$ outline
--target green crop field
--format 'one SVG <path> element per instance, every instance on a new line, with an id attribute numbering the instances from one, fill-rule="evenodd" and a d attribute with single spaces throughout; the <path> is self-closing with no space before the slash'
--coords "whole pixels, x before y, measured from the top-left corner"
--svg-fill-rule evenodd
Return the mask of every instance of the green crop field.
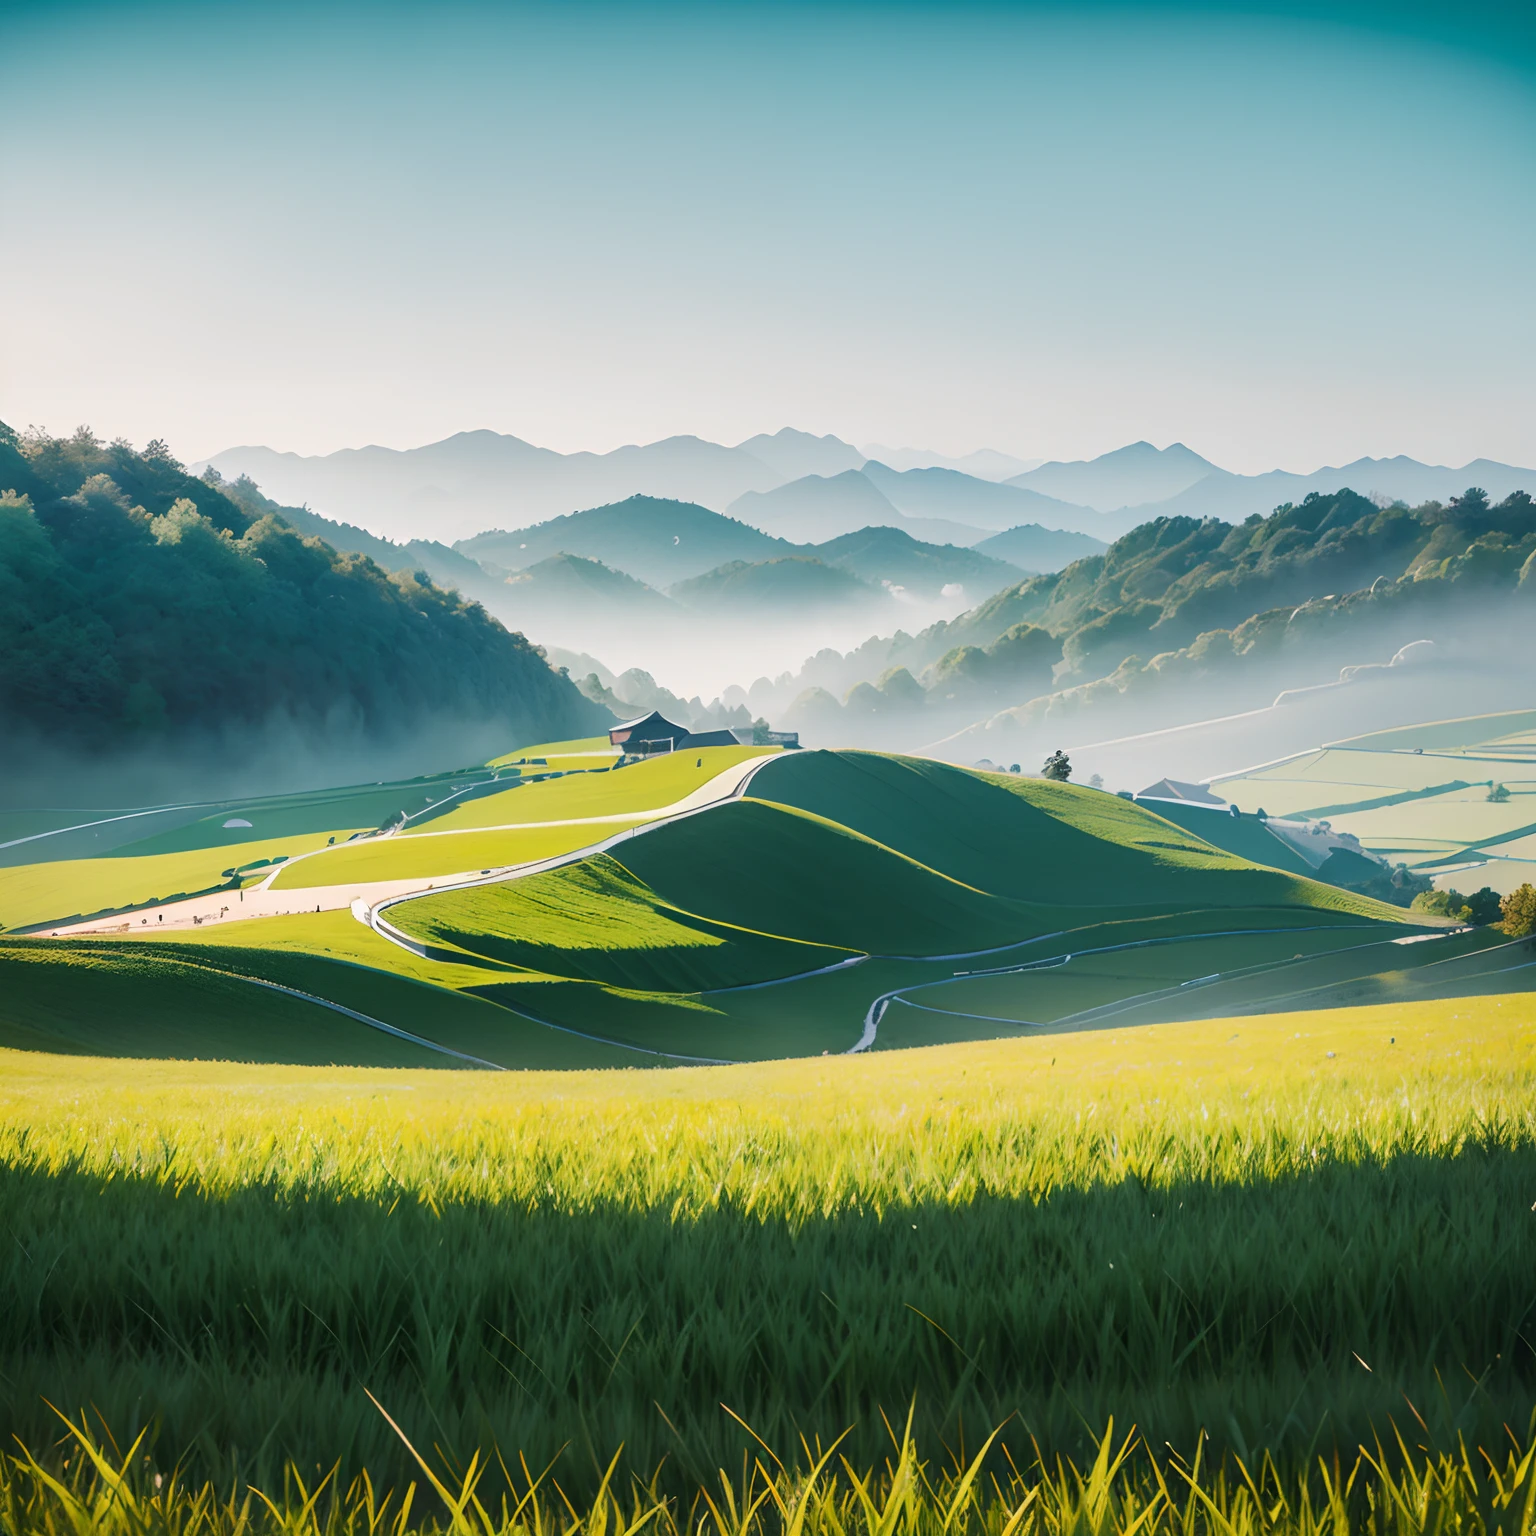
<path id="1" fill-rule="evenodd" d="M 1531 838 L 1536 832 L 1536 712 L 1525 711 L 1429 724 L 1349 739 L 1211 784 L 1219 795 L 1249 812 L 1261 807 L 1271 816 L 1326 819 L 1335 830 L 1356 835 L 1368 850 L 1466 891 L 1485 884 L 1502 893 L 1536 878 Z M 1496 786 L 1507 793 L 1497 801 L 1488 798 Z"/>
<path id="2" fill-rule="evenodd" d="M 845 1430 L 804 1530 L 874 1533 L 856 1488 L 905 1513 L 889 1530 L 996 1532 L 1026 1500 L 1017 1530 L 1129 1532 L 1139 1511 L 1160 1532 L 1222 1532 L 1215 1508 L 1254 1531 L 1345 1532 L 1371 1517 L 1366 1487 L 1411 1499 L 1428 1466 L 1441 1468 L 1420 1511 L 1512 1509 L 1480 1529 L 1529 1530 L 1528 1492 L 1499 1504 L 1487 1470 L 1527 1443 L 1536 1382 L 1529 1321 L 1536 1312 L 1536 1019 L 1518 998 L 1484 998 L 1096 1030 L 879 1055 L 688 1071 L 523 1074 L 109 1061 L 23 1052 L 0 1053 L 0 1420 L 35 1455 L 0 1472 L 8 1530 L 70 1530 L 68 1496 L 124 1531 L 183 1530 L 198 1497 L 208 1529 L 298 1529 L 367 1509 L 357 1473 L 398 1513 L 405 1484 L 418 1484 L 408 1524 L 453 1522 L 382 1410 L 456 1492 L 476 1451 L 492 1460 L 462 1529 L 522 1529 L 498 1501 L 550 1466 L 537 1508 L 561 1532 L 589 1507 L 612 1456 L 623 1523 L 648 1511 L 665 1531 L 779 1532 L 774 1503 Z M 1054 1457 L 1072 1457 L 1085 1480 L 1112 1418 L 1116 1448 L 1134 1426 L 1141 1446 L 1093 1496 Z M 117 1496 L 47 1404 L 87 1424 L 110 1472 L 142 1429 L 147 1435 Z M 1380 1439 L 1382 1463 L 1330 1495 L 1318 1465 L 1344 1475 Z M 718 1503 L 746 1483 L 766 1500 L 756 1523 Z M 957 1477 L 998 1428 L 971 1503 Z M 312 1489 L 338 1463 L 339 1481 L 307 1515 L 293 1477 Z M 271 1493 L 282 1520 L 259 1501 L 233 1524 L 248 1484 Z M 1192 1467 L 1204 1436 L 1196 1500 L 1167 1457 Z M 898 1453 L 908 1422 L 926 1470 Z M 1248 1496 L 1237 1458 L 1269 1492 Z"/>

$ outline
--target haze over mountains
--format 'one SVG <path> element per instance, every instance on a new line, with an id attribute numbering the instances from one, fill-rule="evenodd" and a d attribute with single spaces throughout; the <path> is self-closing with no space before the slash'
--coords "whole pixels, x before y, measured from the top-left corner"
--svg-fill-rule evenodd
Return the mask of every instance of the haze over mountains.
<path id="1" fill-rule="evenodd" d="M 277 503 L 303 506 L 400 542 L 423 538 L 448 543 L 491 529 L 514 529 L 637 495 L 692 502 L 793 543 L 819 542 L 871 526 L 894 526 L 925 542 L 971 545 L 1024 523 L 1112 540 L 1139 524 L 1164 515 L 1214 516 L 1232 523 L 1317 492 L 1351 488 L 1384 502 L 1443 500 L 1476 483 L 1498 499 L 1517 489 L 1536 490 L 1536 471 L 1481 459 L 1454 469 L 1404 458 L 1364 459 L 1303 474 L 1277 470 L 1253 477 L 1229 473 L 1179 442 L 1160 449 L 1141 441 L 1092 460 L 1042 463 L 1000 479 L 996 472 L 1022 462 L 986 449 L 957 461 L 918 450 L 886 450 L 877 458 L 840 439 L 786 429 L 728 446 L 685 435 L 605 453 L 561 454 L 494 431 L 471 431 L 408 451 L 372 446 L 308 458 L 259 446 L 231 448 L 206 461 L 230 479 L 246 473 Z"/>

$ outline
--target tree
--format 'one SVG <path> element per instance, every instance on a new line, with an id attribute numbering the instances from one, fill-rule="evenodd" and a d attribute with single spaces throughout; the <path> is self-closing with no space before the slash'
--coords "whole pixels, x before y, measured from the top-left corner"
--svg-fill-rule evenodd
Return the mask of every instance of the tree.
<path id="1" fill-rule="evenodd" d="M 1471 894 L 1466 900 L 1467 921 L 1478 926 L 1486 926 L 1497 922 L 1501 915 L 1501 897 L 1491 888 L 1486 886 Z"/>
<path id="2" fill-rule="evenodd" d="M 1510 797 L 1510 793 L 1504 784 L 1500 783 L 1491 785 L 1487 797 L 1488 802 L 1502 803 L 1508 801 Z"/>
<path id="3" fill-rule="evenodd" d="M 1503 898 L 1500 907 L 1503 920 L 1501 925 L 1505 934 L 1513 938 L 1526 937 L 1536 932 L 1536 888 L 1527 882 L 1518 887 Z"/>
<path id="4" fill-rule="evenodd" d="M 1065 782 L 1070 779 L 1072 770 L 1069 758 L 1064 751 L 1058 749 L 1046 759 L 1042 769 L 1043 778 L 1058 782 Z"/>

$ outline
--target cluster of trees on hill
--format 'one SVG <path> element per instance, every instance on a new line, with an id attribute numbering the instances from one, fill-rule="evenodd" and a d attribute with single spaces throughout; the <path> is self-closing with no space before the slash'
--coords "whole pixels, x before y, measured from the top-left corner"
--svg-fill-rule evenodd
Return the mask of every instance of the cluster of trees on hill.
<path id="1" fill-rule="evenodd" d="M 871 641 L 845 656 L 824 652 L 808 662 L 797 682 L 797 715 L 819 721 L 871 714 L 874 693 L 930 710 L 964 702 L 952 680 L 987 676 L 981 657 L 1007 637 L 1040 630 L 1058 649 L 1048 678 L 991 672 L 994 689 L 972 688 L 970 702 L 1015 708 L 1024 724 L 1059 724 L 1112 711 L 1157 720 L 1180 690 L 1198 683 L 1204 711 L 1270 702 L 1278 664 L 1292 666 L 1294 687 L 1337 678 L 1341 660 L 1385 659 L 1421 638 L 1448 644 L 1471 627 L 1504 622 L 1536 601 L 1536 511 L 1528 494 L 1518 490 L 1496 505 L 1476 487 L 1448 503 L 1381 507 L 1349 490 L 1320 494 L 1234 526 L 1215 519 L 1161 518 L 1133 530 L 1103 552 L 1005 589 L 965 614 L 920 632 Z"/>
<path id="2" fill-rule="evenodd" d="M 338 736 L 377 744 L 411 738 L 428 726 L 451 735 L 455 722 L 493 727 L 498 741 L 580 735 L 608 720 L 525 639 L 420 573 L 386 572 L 365 556 L 339 553 L 269 512 L 257 516 L 214 484 L 192 478 L 159 441 L 138 453 L 126 442 L 103 443 L 86 427 L 65 438 L 0 426 L 0 733 L 8 772 L 44 749 L 99 761 L 114 754 L 199 747 L 224 756 L 247 749 L 269 723 L 280 718 L 294 739 L 321 744 Z"/>

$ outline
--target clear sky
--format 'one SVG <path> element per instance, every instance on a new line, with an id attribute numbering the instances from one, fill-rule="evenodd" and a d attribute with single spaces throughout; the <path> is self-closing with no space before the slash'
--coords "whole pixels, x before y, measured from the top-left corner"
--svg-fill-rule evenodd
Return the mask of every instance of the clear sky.
<path id="1" fill-rule="evenodd" d="M 1183 440 L 1233 470 L 1295 469 L 1396 452 L 1455 465 L 1479 454 L 1536 464 L 1536 73 L 1529 23 L 1492 5 L 955 5 L 337 5 L 0 3 L 0 420 L 167 440 L 188 460 L 243 442 L 316 453 L 372 441 L 405 447 L 484 426 L 568 451 L 689 432 L 726 442 L 784 426 L 957 453 L 987 445 L 1028 457 L 1088 456 L 1136 439 Z"/>

